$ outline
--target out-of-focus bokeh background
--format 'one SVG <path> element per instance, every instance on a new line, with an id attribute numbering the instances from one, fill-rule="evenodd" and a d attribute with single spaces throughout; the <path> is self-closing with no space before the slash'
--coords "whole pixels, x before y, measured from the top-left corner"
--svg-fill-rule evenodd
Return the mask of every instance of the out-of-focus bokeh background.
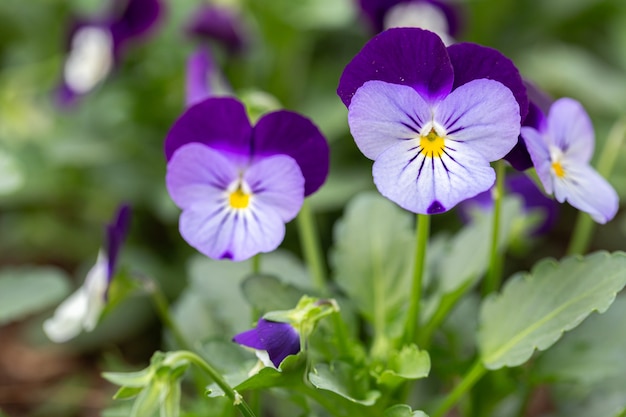
<path id="1" fill-rule="evenodd" d="M 184 109 L 184 83 L 185 59 L 201 43 L 185 35 L 183 28 L 200 0 L 169 0 L 158 25 L 145 37 L 132 43 L 117 68 L 101 85 L 70 108 L 60 108 L 52 98 L 62 71 L 68 26 L 72 16 L 97 16 L 107 5 L 106 0 L 1 0 L 0 9 L 0 301 L 31 302 L 42 307 L 26 317 L 0 319 L 0 411 L 11 417 L 100 416 L 116 389 L 99 377 L 101 370 L 138 368 L 145 365 L 153 351 L 164 347 L 160 325 L 147 297 L 132 296 L 105 318 L 96 330 L 64 345 L 54 345 L 43 335 L 41 324 L 68 293 L 81 284 L 102 243 L 104 226 L 122 201 L 132 205 L 134 213 L 131 231 L 121 259 L 124 270 L 155 277 L 171 300 L 176 300 L 188 282 L 188 261 L 198 258 L 177 232 L 178 211 L 169 198 L 164 185 L 165 165 L 162 144 L 169 127 Z M 223 2 L 239 9 L 248 38 L 247 48 L 237 54 L 229 54 L 218 45 L 211 45 L 214 56 L 235 93 L 250 98 L 262 92 L 275 96 L 284 107 L 307 115 L 319 126 L 331 144 L 332 166 L 328 182 L 312 200 L 324 246 L 329 247 L 333 223 L 348 200 L 358 191 L 372 188 L 371 163 L 360 154 L 349 135 L 345 109 L 334 92 L 343 67 L 372 35 L 353 0 L 242 0 Z M 457 40 L 475 42 L 499 49 L 515 62 L 524 76 L 554 97 L 569 96 L 581 101 L 593 118 L 600 150 L 614 122 L 626 115 L 626 3 L 622 0 L 460 0 L 451 2 L 462 10 L 462 28 Z M 563 205 L 557 228 L 537 242 L 538 248 L 511 262 L 510 270 L 527 268 L 539 257 L 562 256 L 576 212 Z M 609 226 L 598 228 L 592 247 L 612 250 L 625 249 L 626 218 L 620 213 Z M 616 166 L 609 180 L 623 198 L 626 194 L 626 151 L 620 149 Z M 454 212 L 434 217 L 434 230 L 459 227 L 460 222 Z M 294 226 L 290 224 L 284 246 L 297 256 L 301 255 Z M 11 280 L 21 280 L 20 294 L 11 293 Z M 201 326 L 201 317 L 185 317 L 189 326 Z"/>

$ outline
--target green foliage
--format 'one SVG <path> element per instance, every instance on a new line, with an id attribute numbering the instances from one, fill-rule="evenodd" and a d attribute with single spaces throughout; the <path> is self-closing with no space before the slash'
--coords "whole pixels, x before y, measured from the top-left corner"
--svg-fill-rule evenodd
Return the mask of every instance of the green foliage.
<path id="1" fill-rule="evenodd" d="M 373 405 L 381 394 L 379 391 L 371 389 L 369 379 L 369 375 L 362 369 L 357 368 L 345 362 L 336 361 L 329 364 L 324 363 L 316 365 L 308 375 L 309 380 L 316 388 L 332 392 L 350 401 L 365 405 Z"/>
<path id="2" fill-rule="evenodd" d="M 536 265 L 530 274 L 517 274 L 509 280 L 500 294 L 489 297 L 483 302 L 480 314 L 480 325 L 478 340 L 482 361 L 488 369 L 497 369 L 502 367 L 520 365 L 529 359 L 535 349 L 544 350 L 550 347 L 561 337 L 564 332 L 575 327 L 593 311 L 604 312 L 612 303 L 616 295 L 626 284 L 626 256 L 622 253 L 609 254 L 604 252 L 599 252 L 583 258 L 570 257 L 559 263 L 552 260 L 545 260 Z"/>
<path id="3" fill-rule="evenodd" d="M 70 292 L 70 284 L 67 275 L 57 268 L 47 267 L 23 266 L 25 267 L 7 268 L 0 270 L 0 325 L 19 319 L 53 306 L 65 297 Z"/>
<path id="4" fill-rule="evenodd" d="M 298 301 L 303 294 L 302 290 L 291 284 L 282 283 L 276 276 L 263 274 L 261 275 L 252 275 L 247 277 L 241 284 L 242 291 L 246 299 L 254 309 L 262 313 L 274 310 L 286 310 L 296 305 Z"/>
<path id="5" fill-rule="evenodd" d="M 429 417 L 423 412 L 418 410 L 414 411 L 407 405 L 402 404 L 398 404 L 393 406 L 384 411 L 383 417 Z"/>
<path id="6" fill-rule="evenodd" d="M 420 350 L 417 346 L 413 345 L 404 346 L 400 351 L 394 352 L 390 355 L 386 369 L 377 376 L 377 383 L 391 387 L 396 387 L 408 380 L 413 380 L 427 377 L 430 371 L 431 365 L 430 357 L 427 351 Z"/>

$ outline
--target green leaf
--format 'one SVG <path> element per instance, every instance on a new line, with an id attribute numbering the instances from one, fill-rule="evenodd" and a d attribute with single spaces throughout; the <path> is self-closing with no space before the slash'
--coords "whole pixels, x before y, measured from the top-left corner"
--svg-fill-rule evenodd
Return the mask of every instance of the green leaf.
<path id="1" fill-rule="evenodd" d="M 593 311 L 604 312 L 612 303 L 616 294 L 626 285 L 626 256 L 622 253 L 609 254 L 605 252 L 598 252 L 584 258 L 574 257 L 567 258 L 560 263 L 553 260 L 543 260 L 536 265 L 530 274 L 517 274 L 508 281 L 501 294 L 488 297 L 481 306 L 480 321 L 481 325 L 478 336 L 478 341 L 482 359 L 486 367 L 492 370 L 507 366 L 517 366 L 529 359 L 535 349 L 544 350 L 550 347 L 561 337 L 564 332 L 575 327 Z"/>
<path id="2" fill-rule="evenodd" d="M 331 253 L 331 262 L 334 267 L 336 282 L 346 293 L 364 318 L 373 324 L 377 336 L 385 335 L 389 337 L 397 336 L 401 330 L 403 314 L 409 297 L 407 290 L 410 286 L 414 247 L 412 216 L 378 194 L 369 192 L 357 195 L 347 206 L 344 216 L 334 229 L 335 245 Z"/>
<path id="3" fill-rule="evenodd" d="M 140 394 L 143 389 L 143 387 L 132 387 L 122 386 L 122 387 L 118 389 L 118 391 L 114 394 L 113 399 L 120 400 L 133 398 Z"/>
<path id="4" fill-rule="evenodd" d="M 626 349 L 626 298 L 618 297 L 610 308 L 604 314 L 591 316 L 577 328 L 564 336 L 562 340 L 539 358 L 533 372 L 542 379 L 551 380 L 568 381 L 592 387 L 605 380 L 626 375 L 626 361 L 623 360 Z"/>
<path id="5" fill-rule="evenodd" d="M 317 364 L 309 374 L 309 381 L 317 388 L 333 392 L 350 401 L 364 405 L 369 406 L 373 405 L 380 396 L 380 392 L 375 390 L 370 390 L 369 383 L 369 375 L 362 370 L 356 369 L 349 364 L 344 362 L 334 361 L 331 365 L 325 364 Z"/>
<path id="6" fill-rule="evenodd" d="M 106 372 L 102 373 L 102 377 L 108 381 L 119 386 L 134 387 L 143 387 L 147 385 L 153 377 L 155 373 L 155 369 L 153 366 L 149 366 L 141 371 L 131 372 Z"/>
<path id="7" fill-rule="evenodd" d="M 411 344 L 403 347 L 401 351 L 391 354 L 388 363 L 388 368 L 381 373 L 378 378 L 378 383 L 395 387 L 406 380 L 418 379 L 427 377 L 430 371 L 431 364 L 429 355 L 427 351 L 421 350 L 415 345 Z"/>
<path id="8" fill-rule="evenodd" d="M 389 408 L 384 411 L 383 417 L 429 417 L 424 412 L 417 410 L 413 411 L 410 406 L 402 404 L 398 404 Z"/>
<path id="9" fill-rule="evenodd" d="M 180 413 L 180 408 L 181 390 L 180 381 L 176 380 L 172 380 L 169 384 L 168 391 L 164 398 L 160 408 L 160 417 L 179 417 Z"/>
<path id="10" fill-rule="evenodd" d="M 153 379 L 151 383 L 142 390 L 135 401 L 129 417 L 151 417 L 159 408 L 161 401 L 162 392 L 165 388 L 166 381 L 157 379 Z"/>
<path id="11" fill-rule="evenodd" d="M 55 305 L 69 293 L 70 289 L 69 279 L 63 271 L 52 267 L 44 267 L 27 266 L 16 268 L 6 268 L 0 271 L 0 325 L 37 312 Z"/>
<path id="12" fill-rule="evenodd" d="M 21 188 L 24 183 L 24 177 L 17 163 L 11 154 L 0 148 L 0 195 L 11 193 Z"/>
<path id="13" fill-rule="evenodd" d="M 244 280 L 241 287 L 244 295 L 252 307 L 261 313 L 277 310 L 287 310 L 295 307 L 304 292 L 293 285 L 281 282 L 280 279 L 272 275 L 262 274 L 260 275 L 251 275 Z"/>

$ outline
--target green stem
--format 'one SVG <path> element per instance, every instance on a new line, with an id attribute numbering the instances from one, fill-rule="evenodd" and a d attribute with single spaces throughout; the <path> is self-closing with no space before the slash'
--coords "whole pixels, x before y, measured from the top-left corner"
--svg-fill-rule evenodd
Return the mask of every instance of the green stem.
<path id="1" fill-rule="evenodd" d="M 252 273 L 255 274 L 255 275 L 260 273 L 261 269 L 261 254 L 259 253 L 252 258 Z"/>
<path id="2" fill-rule="evenodd" d="M 423 279 L 425 266 L 426 252 L 430 230 L 430 215 L 418 214 L 416 224 L 416 243 L 413 276 L 410 301 L 405 324 L 404 335 L 404 341 L 408 344 L 416 342 L 416 336 L 418 333 L 420 322 L 419 318 L 421 305 Z"/>
<path id="3" fill-rule="evenodd" d="M 310 269 L 315 287 L 323 296 L 327 296 L 329 292 L 327 286 L 327 282 L 321 246 L 316 231 L 316 226 L 314 216 L 309 204 L 308 200 L 305 200 L 297 218 L 298 225 L 301 244 L 305 260 L 307 265 Z"/>
<path id="4" fill-rule="evenodd" d="M 499 243 L 500 223 L 502 202 L 504 191 L 504 181 L 506 165 L 503 160 L 496 161 L 496 184 L 493 197 L 494 201 L 492 233 L 491 240 L 489 271 L 484 283 L 483 294 L 486 295 L 499 289 L 501 283 L 502 269 L 502 257 L 499 248 Z"/>
<path id="5" fill-rule="evenodd" d="M 449 393 L 438 407 L 430 416 L 433 417 L 443 417 L 475 384 L 486 372 L 487 370 L 482 363 L 480 359 L 478 359 L 466 374 L 458 385 L 455 387 L 453 391 Z"/>
<path id="6" fill-rule="evenodd" d="M 158 315 L 162 323 L 169 329 L 180 348 L 190 350 L 191 347 L 171 316 L 169 310 L 169 305 L 165 296 L 156 282 L 151 278 L 148 289 L 150 294 Z"/>
<path id="7" fill-rule="evenodd" d="M 238 408 L 241 414 L 245 417 L 256 417 L 254 413 L 239 393 L 232 388 L 228 384 L 223 378 L 212 366 L 199 356 L 190 351 L 177 351 L 168 355 L 170 360 L 174 362 L 181 360 L 186 360 L 196 365 L 209 375 L 212 380 L 222 389 L 226 396 L 232 400 L 234 406 Z"/>
<path id="8" fill-rule="evenodd" d="M 608 178 L 615 164 L 624 140 L 626 136 L 626 116 L 616 122 L 609 133 L 607 139 L 597 163 L 597 170 L 599 174 L 605 178 Z M 574 230 L 567 252 L 568 255 L 583 254 L 588 250 L 595 224 L 592 218 L 586 212 L 579 212 L 575 223 Z"/>

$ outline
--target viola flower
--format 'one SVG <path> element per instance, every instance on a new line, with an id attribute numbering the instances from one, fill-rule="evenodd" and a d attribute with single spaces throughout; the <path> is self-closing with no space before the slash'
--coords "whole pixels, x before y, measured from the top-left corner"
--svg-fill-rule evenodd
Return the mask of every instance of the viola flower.
<path id="1" fill-rule="evenodd" d="M 359 0 L 359 5 L 363 14 L 368 20 L 374 32 L 379 33 L 386 29 L 397 27 L 416 27 L 432 31 L 438 35 L 447 45 L 453 43 L 453 37 L 458 34 L 460 19 L 458 9 L 444 1 L 434 0 Z"/>
<path id="2" fill-rule="evenodd" d="M 159 0 L 128 0 L 124 2 L 117 1 L 113 3 L 115 10 L 98 17 L 87 19 L 77 19 L 71 26 L 69 34 L 68 51 L 64 64 L 62 80 L 57 92 L 57 98 L 61 105 L 70 105 L 80 96 L 90 92 L 107 77 L 120 60 L 128 43 L 149 31 L 156 22 L 161 12 L 162 7 Z"/>
<path id="3" fill-rule="evenodd" d="M 425 214 L 443 213 L 460 202 L 489 189 L 495 181 L 495 173 L 488 163 L 505 157 L 517 142 L 521 117 L 525 117 L 528 110 L 526 93 L 519 73 L 511 61 L 495 50 L 474 44 L 462 43 L 446 47 L 435 33 L 416 28 L 399 28 L 386 31 L 371 39 L 346 67 L 341 77 L 337 93 L 348 108 L 348 119 L 351 132 L 359 149 L 370 159 L 374 160 L 373 175 L 376 186 L 383 195 L 409 211 Z"/>
<path id="4" fill-rule="evenodd" d="M 88 273 L 84 283 L 79 289 L 58 306 L 52 318 L 47 319 L 43 325 L 44 332 L 53 342 L 62 343 L 75 337 L 83 330 L 88 332 L 94 329 L 107 302 L 108 290 L 115 273 L 119 251 L 127 233 L 130 220 L 130 207 L 125 205 L 120 207 L 113 222 L 106 227 L 106 238 L 105 247 L 99 251 L 97 261 Z"/>
<path id="5" fill-rule="evenodd" d="M 243 104 L 234 98 L 211 97 L 191 107 L 175 122 L 165 141 L 165 153 L 168 161 L 166 183 L 170 196 L 182 210 L 179 225 L 181 235 L 189 244 L 207 256 L 216 259 L 244 260 L 262 252 L 268 252 L 277 248 L 284 238 L 285 224 L 294 218 L 302 206 L 304 198 L 317 190 L 324 183 L 329 167 L 329 149 L 324 137 L 310 120 L 295 113 L 283 110 L 265 114 L 253 128 L 249 121 Z"/>
<path id="6" fill-rule="evenodd" d="M 186 106 L 189 107 L 204 100 L 212 95 L 211 84 L 209 78 L 214 74 L 215 70 L 214 63 L 210 53 L 206 48 L 200 48 L 187 59 L 186 88 Z"/>
<path id="7" fill-rule="evenodd" d="M 241 345 L 254 349 L 258 356 L 265 366 L 273 366 L 278 368 L 282 362 L 287 356 L 299 353 L 301 348 L 300 335 L 292 325 L 287 323 L 269 321 L 262 318 L 258 321 L 256 328 L 237 334 L 232 340 Z"/>
<path id="8" fill-rule="evenodd" d="M 554 102 L 551 106 L 545 123 L 537 129 L 530 127 L 522 127 L 522 134 L 534 165 L 546 192 L 555 195 L 556 200 L 562 203 L 566 201 L 579 210 L 589 213 L 596 222 L 604 224 L 615 216 L 619 205 L 618 195 L 611 185 L 592 168 L 589 163 L 593 154 L 595 139 L 593 127 L 589 117 L 580 103 L 570 98 L 563 98 Z"/>
<path id="9" fill-rule="evenodd" d="M 226 47 L 229 51 L 234 52 L 240 51 L 245 47 L 247 35 L 245 33 L 241 18 L 234 9 L 223 6 L 208 4 L 203 4 L 192 14 L 185 28 L 186 33 L 191 37 L 203 40 L 212 40 L 217 41 Z"/>

